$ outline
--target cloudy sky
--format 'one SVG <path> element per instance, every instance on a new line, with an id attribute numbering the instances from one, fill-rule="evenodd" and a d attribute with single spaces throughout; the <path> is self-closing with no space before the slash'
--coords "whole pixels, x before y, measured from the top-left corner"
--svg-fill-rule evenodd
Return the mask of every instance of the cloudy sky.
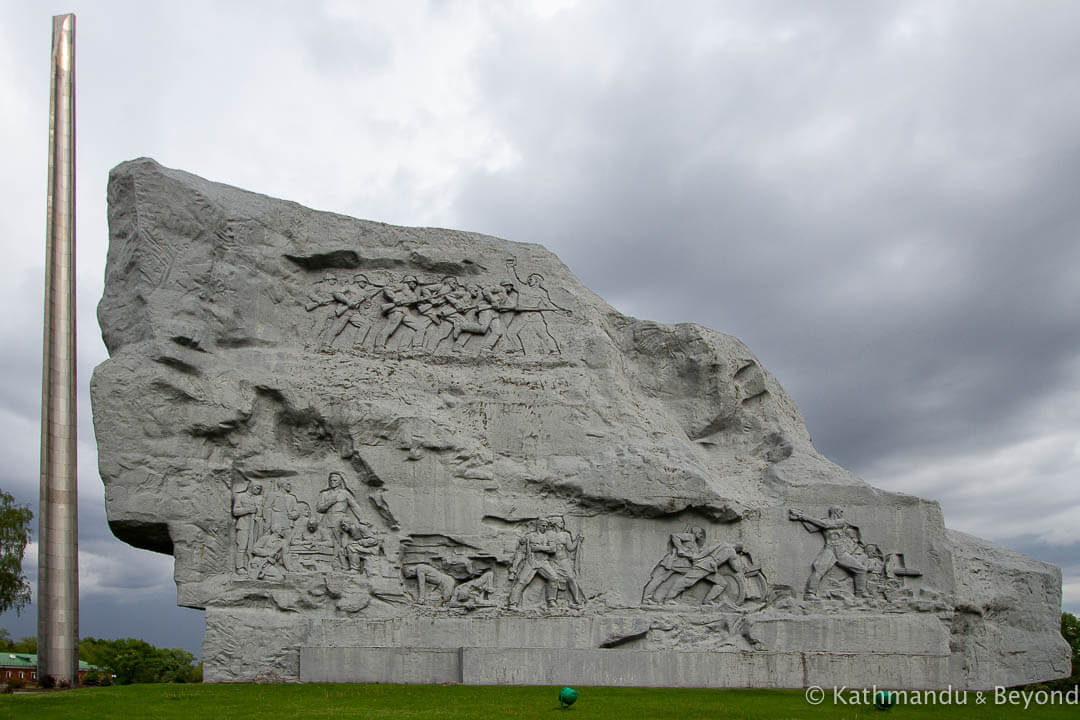
<path id="1" fill-rule="evenodd" d="M 78 300 L 80 391 L 80 539 L 82 635 L 142 637 L 156 644 L 199 650 L 202 613 L 176 607 L 171 558 L 129 548 L 111 537 L 105 519 L 86 387 L 93 367 L 106 357 L 95 320 L 106 253 L 105 186 L 109 168 L 139 155 L 216 180 L 340 213 L 398 224 L 453 227 L 543 244 L 555 251 L 585 283 L 627 314 L 667 322 L 694 321 L 742 338 L 793 395 L 821 452 L 879 487 L 940 500 L 948 524 L 1063 566 L 1065 609 L 1080 612 L 1080 26 L 1080 4 L 1044 2 L 644 2 L 638 1 L 406 2 L 0 2 L 0 198 L 4 259 L 0 321 L 0 487 L 37 509 L 41 339 L 51 14 L 73 11 L 78 15 Z M 0 618 L 16 637 L 34 633 L 34 608 Z"/>

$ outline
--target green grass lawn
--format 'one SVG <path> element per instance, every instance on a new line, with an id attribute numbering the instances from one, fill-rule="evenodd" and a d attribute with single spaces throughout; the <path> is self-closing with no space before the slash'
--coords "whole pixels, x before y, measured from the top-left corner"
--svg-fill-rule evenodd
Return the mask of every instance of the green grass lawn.
<path id="1" fill-rule="evenodd" d="M 324 718 L 483 718 L 546 718 L 552 720 L 598 718 L 668 718 L 678 720 L 701 718 L 781 719 L 786 718 L 979 718 L 1080 718 L 1080 707 L 1065 705 L 1033 707 L 994 705 L 993 693 L 986 695 L 986 704 L 976 706 L 974 693 L 967 696 L 967 705 L 896 706 L 887 713 L 866 705 L 855 707 L 833 704 L 830 690 L 821 706 L 811 706 L 799 690 L 692 690 L 628 688 L 578 688 L 581 697 L 571 709 L 559 710 L 557 687 L 491 687 L 303 684 L 299 685 L 137 685 L 46 693 L 0 695 L 0 718 L 77 720 L 82 718 L 136 720 L 140 718 L 254 720 Z"/>

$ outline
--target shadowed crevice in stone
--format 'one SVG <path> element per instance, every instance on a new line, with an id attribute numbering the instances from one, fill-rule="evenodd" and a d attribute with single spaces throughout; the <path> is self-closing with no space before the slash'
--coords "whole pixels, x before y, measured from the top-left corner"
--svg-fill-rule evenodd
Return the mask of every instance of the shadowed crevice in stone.
<path id="1" fill-rule="evenodd" d="M 109 528 L 117 538 L 135 547 L 148 550 L 167 555 L 174 555 L 174 547 L 167 523 L 160 523 L 129 520 L 109 520 Z"/>
<path id="2" fill-rule="evenodd" d="M 285 258 L 295 263 L 305 270 L 346 269 L 357 269 L 361 264 L 359 256 L 355 251 L 347 250 L 339 250 L 330 252 L 304 256 L 284 255 Z"/>
<path id="3" fill-rule="evenodd" d="M 465 277 L 482 273 L 485 269 L 483 265 L 468 259 L 456 261 L 431 258 L 422 253 L 416 252 L 411 253 L 408 258 L 394 257 L 366 257 L 353 250 L 335 250 L 329 252 L 304 255 L 286 254 L 282 256 L 306 271 L 347 270 L 355 270 L 361 268 L 372 270 L 418 269 L 427 272 Z"/>

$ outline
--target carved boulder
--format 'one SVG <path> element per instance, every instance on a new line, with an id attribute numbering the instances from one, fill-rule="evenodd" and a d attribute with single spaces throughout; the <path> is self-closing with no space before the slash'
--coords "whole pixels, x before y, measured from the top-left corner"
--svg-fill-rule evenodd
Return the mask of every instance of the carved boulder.
<path id="1" fill-rule="evenodd" d="M 131 545 L 173 555 L 179 604 L 207 610 L 203 657 L 207 680 L 516 683 L 792 687 L 808 684 L 983 688 L 1067 676 L 1070 652 L 1057 632 L 1061 585 L 1059 569 L 945 528 L 938 503 L 875 489 L 818 454 L 791 398 L 739 340 L 693 324 L 669 326 L 624 316 L 587 289 L 544 247 L 451 230 L 398 227 L 326 213 L 215 183 L 141 159 L 114 168 L 108 185 L 110 244 L 99 322 L 111 357 L 95 370 L 90 390 L 111 530 Z"/>

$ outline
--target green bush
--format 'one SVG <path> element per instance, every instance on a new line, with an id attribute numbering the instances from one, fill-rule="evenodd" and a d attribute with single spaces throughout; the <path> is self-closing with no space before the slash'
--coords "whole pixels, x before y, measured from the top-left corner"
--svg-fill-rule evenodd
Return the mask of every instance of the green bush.
<path id="1" fill-rule="evenodd" d="M 124 639 L 107 640 L 88 637 L 80 641 L 79 651 L 80 659 L 98 667 L 115 676 L 115 684 L 122 685 L 137 683 L 178 683 L 201 682 L 201 668 L 195 680 L 196 667 L 194 655 L 182 649 L 166 649 L 158 648 L 144 641 L 130 638 Z"/>
<path id="2" fill-rule="evenodd" d="M 113 684 L 111 674 L 99 671 L 91 671 L 86 674 L 81 685 L 91 687 L 110 686 Z"/>
<path id="3" fill-rule="evenodd" d="M 1033 689 L 1060 690 L 1067 692 L 1075 686 L 1080 685 L 1080 621 L 1072 613 L 1064 612 L 1061 619 L 1061 633 L 1064 639 L 1068 642 L 1072 649 L 1072 663 L 1071 674 L 1068 678 L 1064 678 L 1045 683 L 1037 683 L 1025 687 Z"/>
<path id="4" fill-rule="evenodd" d="M 1062 689 L 1067 690 L 1080 683 L 1080 620 L 1070 613 L 1062 613 L 1061 630 L 1062 635 L 1072 648 L 1072 671 L 1070 677 L 1051 683 L 1052 689 Z"/>
<path id="5" fill-rule="evenodd" d="M 0 628 L 0 651 L 24 654 L 37 654 L 37 641 L 36 637 L 24 637 L 17 641 L 12 640 L 9 632 L 5 629 Z"/>

